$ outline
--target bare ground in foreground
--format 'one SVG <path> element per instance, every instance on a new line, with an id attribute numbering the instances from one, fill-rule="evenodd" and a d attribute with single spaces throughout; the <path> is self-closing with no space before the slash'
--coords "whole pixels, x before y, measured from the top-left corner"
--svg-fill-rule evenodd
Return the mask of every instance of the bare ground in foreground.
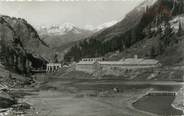
<path id="1" fill-rule="evenodd" d="M 148 113 L 144 113 L 136 110 L 131 106 L 131 103 L 136 100 L 147 91 L 143 90 L 133 91 L 129 91 L 122 93 L 107 95 L 104 94 L 106 93 L 101 93 L 101 95 L 95 96 L 96 94 L 92 91 L 84 91 L 76 94 L 64 92 L 50 91 L 51 90 L 47 91 L 41 91 L 36 95 L 32 96 L 28 96 L 24 99 L 29 103 L 32 104 L 35 109 L 36 115 L 41 116 L 130 116 L 134 115 L 139 116 L 148 116 Z"/>

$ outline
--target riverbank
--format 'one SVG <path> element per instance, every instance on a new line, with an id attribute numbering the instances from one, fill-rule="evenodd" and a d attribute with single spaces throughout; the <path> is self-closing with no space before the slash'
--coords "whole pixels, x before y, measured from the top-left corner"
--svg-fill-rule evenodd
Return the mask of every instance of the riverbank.
<path id="1" fill-rule="evenodd" d="M 8 108 L 17 103 L 17 100 L 12 97 L 7 93 L 3 91 L 0 91 L 0 109 L 3 109 Z"/>
<path id="2" fill-rule="evenodd" d="M 156 95 L 152 95 L 148 94 L 144 96 L 135 102 L 134 101 L 133 106 L 137 109 L 148 112 L 159 115 L 165 115 L 169 116 L 173 115 L 175 116 L 179 116 L 183 115 L 183 111 L 175 108 L 173 106 L 172 108 L 172 104 L 175 98 L 175 96 L 166 94 L 161 93 L 163 94 Z"/>
<path id="3" fill-rule="evenodd" d="M 31 104 L 35 111 L 36 116 L 51 115 L 58 116 L 62 115 L 63 116 L 92 116 L 90 115 L 99 116 L 130 116 L 134 115 L 139 116 L 153 116 L 154 114 L 139 110 L 132 107 L 132 104 L 150 91 L 150 88 L 156 90 L 176 90 L 181 86 L 176 83 L 162 83 L 163 85 L 159 82 L 155 85 L 149 85 L 145 84 L 141 85 L 140 82 L 137 85 L 135 81 L 134 84 L 124 84 L 120 82 L 115 82 L 111 80 L 113 82 L 103 80 L 99 83 L 100 82 L 88 81 L 72 81 L 74 80 L 61 81 L 55 80 L 57 81 L 51 81 L 43 85 L 38 91 L 31 95 L 26 95 L 24 99 L 27 102 Z M 112 88 L 118 88 L 119 92 L 114 92 Z"/>
<path id="4" fill-rule="evenodd" d="M 90 115 L 99 116 L 130 116 L 134 115 L 139 116 L 152 116 L 156 115 L 145 111 L 139 110 L 132 106 L 132 104 L 140 99 L 141 97 L 146 95 L 151 90 L 165 91 L 163 90 L 171 91 L 175 91 L 182 87 L 182 83 L 178 82 L 162 82 L 156 81 L 152 82 L 146 81 L 136 81 L 110 80 L 61 80 L 53 80 L 43 83 L 37 84 L 40 86 L 33 87 L 21 88 L 17 88 L 11 89 L 11 93 L 14 97 L 19 98 L 19 102 L 21 102 L 30 104 L 30 108 L 21 112 L 26 116 L 34 115 L 35 116 L 43 116 L 48 115 L 61 116 L 92 116 Z M 114 87 L 118 89 L 118 91 L 114 91 Z"/>
<path id="5" fill-rule="evenodd" d="M 41 91 L 37 93 L 39 94 L 32 96 L 26 96 L 25 98 L 27 102 L 31 103 L 36 110 L 37 114 L 37 116 L 49 115 L 60 116 L 92 116 L 90 115 L 99 116 L 126 116 L 130 116 L 134 115 L 139 116 L 148 116 L 147 113 L 140 112 L 135 110 L 131 107 L 128 105 L 134 100 L 138 99 L 141 94 L 145 92 L 145 90 L 129 90 L 123 93 L 113 93 L 109 91 L 104 91 L 98 92 L 90 90 L 86 91 L 87 90 L 74 93 L 62 92 L 54 91 L 48 90 L 50 91 Z"/>
<path id="6" fill-rule="evenodd" d="M 172 104 L 173 107 L 177 109 L 182 110 L 184 113 L 184 87 L 182 87 L 177 93 L 176 98 Z"/>
<path id="7" fill-rule="evenodd" d="M 16 90 L 10 90 L 3 92 L 5 91 L 1 91 L 0 94 L 1 95 L 0 100 L 0 116 L 19 116 L 17 115 L 25 116 L 23 115 L 27 113 L 26 112 L 31 110 L 31 108 L 32 108 L 30 104 L 24 100 L 24 97 L 27 95 L 32 95 L 32 92 L 34 91 L 27 91 L 27 88 L 26 91 L 21 89 L 21 87 L 19 91 L 18 87 Z M 2 97 L 2 93 L 4 94 Z"/>

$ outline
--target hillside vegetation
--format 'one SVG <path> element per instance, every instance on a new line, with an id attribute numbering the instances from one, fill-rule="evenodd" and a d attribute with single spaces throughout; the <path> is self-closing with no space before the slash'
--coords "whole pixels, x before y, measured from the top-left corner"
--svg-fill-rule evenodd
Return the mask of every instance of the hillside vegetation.
<path id="1" fill-rule="evenodd" d="M 48 45 L 43 41 L 40 38 L 38 34 L 34 28 L 25 20 L 24 19 L 6 16 L 0 16 L 0 54 L 1 60 L 0 58 L 1 63 L 5 65 L 5 66 L 15 70 L 16 71 L 20 73 L 28 73 L 30 70 L 30 62 L 32 65 L 32 67 L 37 68 L 41 67 L 44 63 L 46 61 L 42 58 L 44 57 L 48 57 L 46 53 L 45 55 L 43 51 L 49 51 Z"/>
<path id="2" fill-rule="evenodd" d="M 183 24 L 178 25 L 180 29 L 175 32 L 170 21 L 176 17 L 184 13 L 184 1 L 180 0 L 175 1 L 171 0 L 157 0 L 153 5 L 142 8 L 141 5 L 137 7 L 129 13 L 127 15 L 122 21 L 111 27 L 93 35 L 80 42 L 71 48 L 65 55 L 65 61 L 67 62 L 74 61 L 78 61 L 84 57 L 95 57 L 106 56 L 110 59 L 118 60 L 123 57 L 131 57 L 137 53 L 140 57 L 155 58 L 159 57 L 158 58 L 162 59 L 162 57 L 166 58 L 165 54 L 167 54 L 168 49 L 174 49 L 181 48 L 178 46 L 182 46 L 180 42 L 181 42 L 183 33 Z M 112 59 L 111 57 L 114 55 Z M 118 51 L 118 55 L 117 52 L 115 52 Z M 167 61 L 162 61 L 165 62 Z"/>

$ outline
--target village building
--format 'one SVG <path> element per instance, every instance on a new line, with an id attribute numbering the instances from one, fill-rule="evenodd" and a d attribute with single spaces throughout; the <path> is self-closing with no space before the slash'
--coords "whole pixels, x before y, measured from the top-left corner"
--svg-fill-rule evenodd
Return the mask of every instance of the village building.
<path id="1" fill-rule="evenodd" d="M 117 61 L 86 61 L 82 60 L 76 64 L 76 68 L 74 68 L 78 71 L 81 71 L 89 73 L 93 73 L 97 71 L 107 69 L 107 70 L 110 69 L 119 69 L 124 70 L 124 69 L 128 70 L 141 69 L 149 68 L 153 68 L 161 66 L 161 65 L 157 60 L 153 59 L 149 59 L 137 58 L 137 56 L 134 57 L 136 58 L 130 58 L 124 59 Z"/>
<path id="2" fill-rule="evenodd" d="M 46 72 L 54 72 L 61 68 L 62 68 L 62 67 L 61 63 L 48 63 L 46 66 Z"/>
<path id="3" fill-rule="evenodd" d="M 84 58 L 80 61 L 103 61 L 105 59 L 101 57 L 97 57 L 99 58 Z"/>
<path id="4" fill-rule="evenodd" d="M 80 62 L 76 64 L 76 69 L 77 71 L 81 71 L 89 73 L 93 73 L 94 72 L 100 68 L 100 65 L 98 61 L 80 61 Z"/>

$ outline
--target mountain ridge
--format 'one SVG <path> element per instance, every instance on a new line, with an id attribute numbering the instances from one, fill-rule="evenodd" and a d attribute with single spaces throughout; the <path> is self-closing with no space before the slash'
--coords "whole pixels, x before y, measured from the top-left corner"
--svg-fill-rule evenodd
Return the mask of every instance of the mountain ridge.
<path id="1" fill-rule="evenodd" d="M 84 38 L 89 36 L 93 34 L 95 32 L 83 29 L 82 29 L 70 23 L 66 23 L 62 25 L 52 25 L 45 27 L 47 26 L 37 26 L 36 28 L 40 37 L 44 42 L 48 44 L 49 47 L 52 51 L 52 53 L 46 53 L 51 55 L 48 55 L 52 57 L 48 58 L 51 60 L 49 61 L 53 61 L 53 57 L 55 53 L 56 53 L 60 54 L 58 55 L 59 61 L 63 60 L 63 57 L 67 50 L 71 47 L 77 42 L 83 39 Z"/>
<path id="2" fill-rule="evenodd" d="M 70 33 L 78 34 L 90 31 L 91 30 L 86 30 L 76 26 L 74 24 L 70 23 L 65 23 L 61 25 L 57 25 L 53 24 L 55 25 L 45 26 L 36 26 L 36 29 L 40 35 L 47 35 L 45 34 L 50 35 L 48 34 L 53 35 L 64 35 Z"/>
<path id="3" fill-rule="evenodd" d="M 164 48 L 166 49 L 171 43 L 178 42 L 178 37 L 172 30 L 171 25 L 169 22 L 172 18 L 181 14 L 184 13 L 184 2 L 181 0 L 174 1 L 170 0 L 155 0 L 153 3 L 152 1 L 150 6 L 141 4 L 128 13 L 124 19 L 118 23 L 98 33 L 96 33 L 80 42 L 77 44 L 72 48 L 65 55 L 65 60 L 66 62 L 71 61 L 74 59 L 76 61 L 80 60 L 83 57 L 100 57 L 112 52 L 118 51 L 122 52 L 128 50 L 132 46 L 140 41 L 141 41 L 146 38 L 149 39 L 153 39 L 152 36 L 154 36 L 161 35 L 157 37 L 158 48 L 155 47 L 157 46 L 151 46 L 153 47 L 149 49 L 150 54 L 146 57 L 153 57 L 158 56 L 164 53 Z M 147 54 L 145 53 L 141 55 L 143 57 Z M 175 37 L 175 40 L 170 39 Z M 135 52 L 131 52 L 135 54 L 137 53 Z M 139 49 L 138 47 L 137 50 Z"/>
<path id="4" fill-rule="evenodd" d="M 37 68 L 42 66 L 44 63 L 46 61 L 41 58 L 47 56 L 41 53 L 43 52 L 39 50 L 42 48 L 43 48 L 47 50 L 49 49 L 46 43 L 42 40 L 41 39 L 35 29 L 25 20 L 21 18 L 11 17 L 5 15 L 1 15 L 0 18 L 0 28 L 1 42 L 0 46 L 1 62 L 12 69 L 13 69 L 21 73 L 27 73 L 29 72 L 31 67 Z M 39 63 L 35 64 L 32 62 L 37 62 Z M 29 65 L 28 62 L 32 63 L 32 64 Z"/>

